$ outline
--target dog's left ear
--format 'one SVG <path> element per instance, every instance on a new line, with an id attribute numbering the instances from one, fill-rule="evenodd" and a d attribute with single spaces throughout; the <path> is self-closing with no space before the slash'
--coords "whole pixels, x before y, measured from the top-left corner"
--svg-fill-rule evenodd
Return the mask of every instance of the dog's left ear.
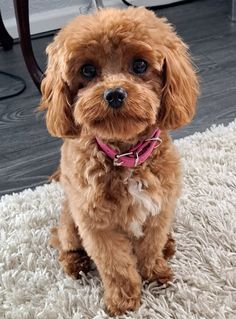
<path id="1" fill-rule="evenodd" d="M 167 19 L 158 17 L 152 12 L 142 8 L 138 8 L 143 17 L 143 21 L 147 26 L 149 30 L 150 36 L 153 42 L 152 46 L 157 59 L 158 71 L 162 73 L 162 91 L 161 104 L 157 116 L 157 125 L 162 129 L 176 129 L 190 122 L 195 113 L 196 102 L 199 91 L 198 79 L 186 45 L 176 33 L 172 25 L 168 23 Z"/>
<path id="2" fill-rule="evenodd" d="M 163 85 L 161 105 L 157 118 L 159 126 L 164 129 L 176 129 L 190 122 L 192 119 L 195 113 L 196 102 L 199 91 L 198 79 L 188 52 L 188 48 L 178 36 L 172 30 L 173 44 L 169 47 L 165 45 L 164 52 L 164 59 L 162 71 L 163 79 Z"/>

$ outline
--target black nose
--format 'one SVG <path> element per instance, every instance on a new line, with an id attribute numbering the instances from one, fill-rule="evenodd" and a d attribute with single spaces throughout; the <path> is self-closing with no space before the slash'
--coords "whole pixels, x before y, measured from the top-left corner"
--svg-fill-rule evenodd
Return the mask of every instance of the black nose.
<path id="1" fill-rule="evenodd" d="M 110 107 L 114 108 L 118 108 L 122 106 L 124 100 L 127 96 L 127 92 L 122 88 L 116 88 L 112 89 L 107 89 L 104 93 L 104 97 L 105 101 L 109 104 Z"/>

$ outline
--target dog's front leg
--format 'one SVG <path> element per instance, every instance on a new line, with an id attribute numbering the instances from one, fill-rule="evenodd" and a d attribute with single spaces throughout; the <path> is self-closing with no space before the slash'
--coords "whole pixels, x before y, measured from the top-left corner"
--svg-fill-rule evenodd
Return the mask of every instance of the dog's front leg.
<path id="1" fill-rule="evenodd" d="M 113 315 L 118 315 L 123 313 L 128 310 L 134 310 L 140 305 L 141 279 L 136 268 L 136 259 L 133 254 L 131 244 L 124 234 L 115 230 L 106 229 L 98 230 L 90 229 L 87 227 L 81 227 L 80 223 L 80 233 L 82 237 L 84 246 L 88 254 L 94 261 L 97 267 L 103 282 L 105 293 L 104 293 L 107 310 Z"/>
<path id="2" fill-rule="evenodd" d="M 144 226 L 144 235 L 140 238 L 134 242 L 135 253 L 137 257 L 138 261 L 138 266 L 140 273 L 144 279 L 151 281 L 157 281 L 161 283 L 165 283 L 171 280 L 173 276 L 172 271 L 168 264 L 166 259 L 172 256 L 174 252 L 174 247 L 173 240 L 169 234 L 172 220 L 172 215 L 173 205 L 167 205 L 163 207 L 158 215 L 149 217 Z"/>

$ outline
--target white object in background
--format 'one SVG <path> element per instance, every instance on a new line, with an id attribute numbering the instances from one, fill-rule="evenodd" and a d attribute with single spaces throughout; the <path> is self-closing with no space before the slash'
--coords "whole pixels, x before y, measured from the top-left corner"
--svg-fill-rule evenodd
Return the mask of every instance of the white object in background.
<path id="1" fill-rule="evenodd" d="M 36 12 L 33 10 L 29 10 L 30 15 L 29 17 L 30 23 L 30 27 L 31 35 L 49 31 L 59 29 L 75 17 L 81 14 L 85 14 L 91 9 L 92 1 L 84 0 L 79 0 L 77 5 L 67 6 L 67 2 L 64 0 L 65 6 L 57 8 L 57 3 L 64 3 L 60 0 L 54 0 L 55 8 L 53 9 L 51 5 L 49 9 L 41 4 L 41 5 L 45 11 Z M 16 25 L 16 21 L 14 11 L 7 11 L 7 6 L 1 8 L 4 23 L 6 28 L 10 34 L 14 38 L 18 38 L 18 33 Z M 40 0 L 30 0 L 31 6 L 34 4 L 40 5 Z M 8 16 L 8 18 L 4 20 L 4 16 Z M 72 3 L 72 1 L 69 2 Z"/>
<path id="2" fill-rule="evenodd" d="M 155 6 L 166 5 L 170 4 L 185 1 L 183 0 L 126 0 L 126 2 L 132 5 L 137 6 L 141 6 L 150 7 Z"/>

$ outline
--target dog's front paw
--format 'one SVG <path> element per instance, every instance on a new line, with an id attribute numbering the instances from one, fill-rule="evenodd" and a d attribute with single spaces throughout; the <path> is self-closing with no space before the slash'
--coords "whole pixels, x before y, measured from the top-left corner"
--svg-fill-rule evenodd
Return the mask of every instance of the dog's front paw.
<path id="1" fill-rule="evenodd" d="M 128 282 L 118 287 L 116 286 L 111 287 L 113 288 L 109 288 L 109 292 L 106 293 L 105 300 L 106 307 L 108 312 L 112 315 L 120 315 L 126 312 L 127 311 L 131 311 L 135 310 L 140 306 L 140 302 L 141 290 L 140 284 L 134 285 L 132 285 Z"/>
<path id="2" fill-rule="evenodd" d="M 150 281 L 157 281 L 162 284 L 172 281 L 173 277 L 173 273 L 171 269 L 168 265 L 166 260 L 162 258 L 158 258 L 155 262 L 153 266 L 149 266 L 151 265 L 149 264 L 144 265 L 140 271 L 141 271 L 141 274 L 144 279 Z"/>
<path id="3" fill-rule="evenodd" d="M 84 250 L 81 249 L 81 250 L 65 252 L 64 251 L 60 251 L 59 258 L 59 260 L 62 265 L 64 272 L 69 275 L 77 279 L 80 278 L 80 273 L 82 270 L 85 274 L 86 273 L 90 270 L 91 262 L 91 261 L 89 257 Z"/>
<path id="4" fill-rule="evenodd" d="M 105 303 L 106 303 L 106 307 L 108 312 L 112 315 L 119 315 L 123 314 L 127 311 L 133 311 L 137 309 L 140 305 L 140 294 L 139 296 L 135 296 L 129 297 L 124 294 L 123 296 L 115 296 L 112 298 L 107 299 Z"/>

